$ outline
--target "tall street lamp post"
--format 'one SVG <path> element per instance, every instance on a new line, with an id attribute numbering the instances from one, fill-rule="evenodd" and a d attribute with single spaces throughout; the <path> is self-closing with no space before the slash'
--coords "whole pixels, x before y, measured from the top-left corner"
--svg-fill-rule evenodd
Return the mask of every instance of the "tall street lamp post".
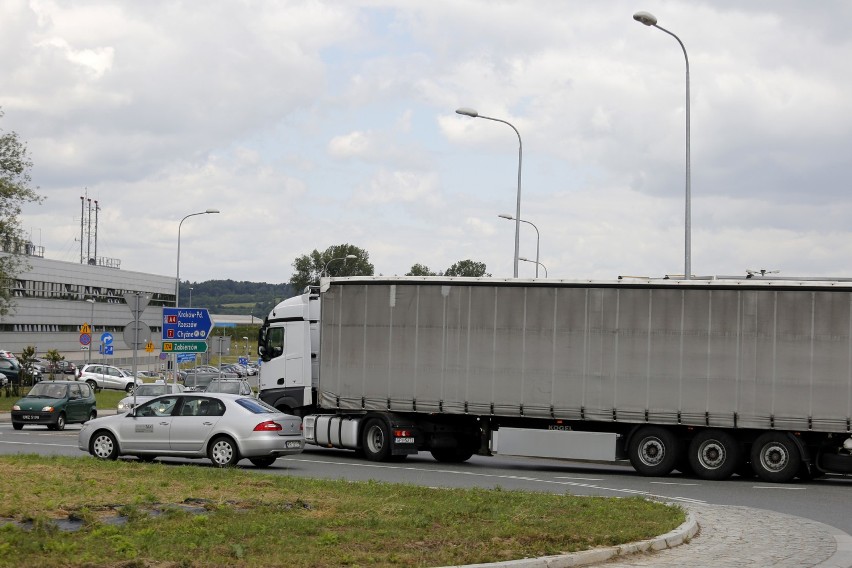
<path id="1" fill-rule="evenodd" d="M 540 234 L 538 229 L 536 225 L 529 221 L 524 220 L 520 218 L 520 222 L 526 223 L 530 225 L 535 229 L 537 234 L 536 255 L 536 278 L 538 278 L 539 255 L 540 241 Z M 510 215 L 506 214 L 499 214 L 498 217 L 509 220 L 515 220 L 515 218 Z"/>
<path id="2" fill-rule="evenodd" d="M 177 247 L 176 283 L 175 296 L 175 309 L 180 307 L 179 295 L 180 291 L 180 260 L 181 238 L 181 230 L 183 222 L 188 218 L 194 216 L 208 214 L 217 214 L 221 212 L 217 209 L 208 208 L 207 210 L 189 214 L 183 217 L 179 223 Z M 177 373 L 178 369 L 177 358 L 177 353 L 175 353 L 173 360 L 173 370 L 176 384 L 177 381 Z"/>
<path id="3" fill-rule="evenodd" d="M 354 254 L 350 254 L 343 257 L 333 258 L 326 263 L 322 271 L 322 275 L 328 276 L 328 268 L 331 263 L 335 261 L 341 260 L 345 261 L 349 259 L 355 259 L 358 257 Z"/>
<path id="4" fill-rule="evenodd" d="M 537 269 L 539 265 L 544 269 L 545 273 L 545 278 L 547 278 L 547 270 L 545 266 L 536 260 L 532 260 L 524 257 L 520 257 L 519 260 L 521 261 L 533 263 L 537 264 L 536 269 Z"/>
<path id="5" fill-rule="evenodd" d="M 657 18 L 651 13 L 644 11 L 640 11 L 633 15 L 633 19 L 647 26 L 655 27 L 676 39 L 683 52 L 686 65 L 686 104 L 685 108 L 686 116 L 686 161 L 685 216 L 685 246 L 684 279 L 691 279 L 691 168 L 690 145 L 690 94 L 689 63 L 687 53 L 684 45 L 680 38 L 670 31 L 657 25 Z"/>
<path id="6" fill-rule="evenodd" d="M 517 187 L 517 199 L 515 221 L 516 219 L 515 238 L 514 263 L 514 277 L 518 279 L 519 253 L 519 239 L 520 225 L 521 203 L 521 179 L 522 157 L 522 140 L 517 128 L 510 123 L 504 120 L 481 115 L 474 109 L 462 107 L 456 110 L 456 113 L 474 118 L 479 118 L 504 123 L 511 127 L 515 132 L 518 138 L 519 142 L 518 176 Z"/>
<path id="7" fill-rule="evenodd" d="M 193 287 L 189 287 L 189 306 L 191 309 L 192 305 L 192 292 L 194 288 Z"/>

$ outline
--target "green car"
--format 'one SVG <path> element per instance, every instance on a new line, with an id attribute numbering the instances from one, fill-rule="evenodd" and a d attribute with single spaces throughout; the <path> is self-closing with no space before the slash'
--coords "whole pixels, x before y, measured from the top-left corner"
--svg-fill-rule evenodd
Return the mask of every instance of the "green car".
<path id="1" fill-rule="evenodd" d="M 86 382 L 68 381 L 43 381 L 33 386 L 27 395 L 16 402 L 12 408 L 12 422 L 14 430 L 21 430 L 25 424 L 35 424 L 44 425 L 53 430 L 63 430 L 68 423 L 82 423 L 97 417 L 96 401 L 93 389 Z"/>

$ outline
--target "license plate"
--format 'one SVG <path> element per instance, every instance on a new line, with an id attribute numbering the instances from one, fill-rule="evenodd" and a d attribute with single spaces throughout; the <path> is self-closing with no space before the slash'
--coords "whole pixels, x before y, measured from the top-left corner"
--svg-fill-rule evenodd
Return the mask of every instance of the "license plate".
<path id="1" fill-rule="evenodd" d="M 414 438 L 412 437 L 398 437 L 400 438 L 396 438 L 396 443 L 401 444 L 413 444 L 414 442 Z"/>
<path id="2" fill-rule="evenodd" d="M 300 448 L 301 446 L 301 442 L 299 441 L 287 441 L 286 444 L 286 448 Z"/>
<path id="3" fill-rule="evenodd" d="M 22 418 L 24 420 L 39 420 L 41 416 L 37 415 L 23 415 Z"/>

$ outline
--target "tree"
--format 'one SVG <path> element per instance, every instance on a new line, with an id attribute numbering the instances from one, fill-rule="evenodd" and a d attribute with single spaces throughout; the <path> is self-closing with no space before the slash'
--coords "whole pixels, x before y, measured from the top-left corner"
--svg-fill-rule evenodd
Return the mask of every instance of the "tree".
<path id="1" fill-rule="evenodd" d="M 0 254 L 0 315 L 6 315 L 12 306 L 11 285 L 19 272 L 28 268 L 21 254 L 26 252 L 26 242 L 19 222 L 22 205 L 28 202 L 40 202 L 43 198 L 37 195 L 31 185 L 30 169 L 32 165 L 25 146 L 14 132 L 4 133 L 0 128 L 0 251 L 10 254 Z M 4 114 L 0 109 L 0 119 Z"/>
<path id="2" fill-rule="evenodd" d="M 65 360 L 65 357 L 59 353 L 57 349 L 51 349 L 46 352 L 45 358 L 49 363 L 49 376 L 50 380 L 55 380 L 55 372 L 57 368 L 57 363 L 60 361 Z"/>
<path id="3" fill-rule="evenodd" d="M 433 272 L 426 266 L 418 263 L 413 265 L 408 273 L 406 273 L 406 276 L 436 276 L 437 274 Z"/>
<path id="4" fill-rule="evenodd" d="M 325 251 L 321 252 L 315 249 L 308 255 L 303 255 L 295 259 L 293 266 L 296 271 L 291 277 L 289 282 L 294 292 L 301 293 L 308 285 L 318 285 L 321 276 L 353 276 L 374 275 L 374 266 L 369 263 L 369 253 L 365 250 L 350 244 L 342 244 L 328 247 Z M 346 258 L 351 254 L 356 258 Z"/>
<path id="5" fill-rule="evenodd" d="M 21 386 L 31 385 L 35 382 L 32 379 L 32 370 L 33 360 L 36 355 L 36 348 L 33 346 L 26 346 L 18 357 L 21 368 L 22 377 L 21 375 Z"/>
<path id="6" fill-rule="evenodd" d="M 491 276 L 491 274 L 486 273 L 486 267 L 485 263 L 477 262 L 468 259 L 459 261 L 446 270 L 444 274 L 446 276 L 475 277 Z"/>

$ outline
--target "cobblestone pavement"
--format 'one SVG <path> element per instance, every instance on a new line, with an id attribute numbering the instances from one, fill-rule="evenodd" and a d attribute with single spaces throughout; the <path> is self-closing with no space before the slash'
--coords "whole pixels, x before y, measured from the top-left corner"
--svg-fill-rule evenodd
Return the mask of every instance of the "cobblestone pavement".
<path id="1" fill-rule="evenodd" d="M 840 530 L 818 522 L 784 514 L 744 507 L 705 505 L 685 505 L 698 523 L 699 531 L 688 543 L 659 551 L 618 557 L 596 565 L 605 568 L 650 567 L 681 567 L 710 568 L 747 567 L 800 568 L 807 567 L 832 568 L 852 566 L 852 537 Z"/>

